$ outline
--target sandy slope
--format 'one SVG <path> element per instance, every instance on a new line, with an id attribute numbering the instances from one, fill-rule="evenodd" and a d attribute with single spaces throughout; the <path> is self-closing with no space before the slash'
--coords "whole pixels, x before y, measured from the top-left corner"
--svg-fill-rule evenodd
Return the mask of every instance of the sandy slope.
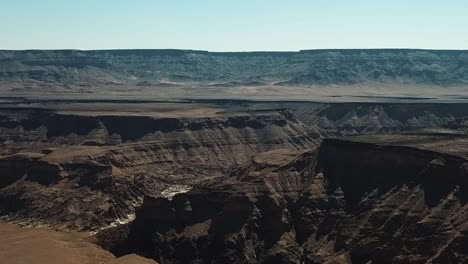
<path id="1" fill-rule="evenodd" d="M 129 263 L 136 264 L 155 264 L 156 262 L 134 255 L 129 255 L 119 258 L 115 258 L 115 256 L 92 243 L 87 235 L 81 234 L 54 232 L 46 229 L 24 228 L 20 228 L 14 225 L 6 224 L 0 224 L 0 263 L 11 264 L 104 264 L 125 264 Z"/>

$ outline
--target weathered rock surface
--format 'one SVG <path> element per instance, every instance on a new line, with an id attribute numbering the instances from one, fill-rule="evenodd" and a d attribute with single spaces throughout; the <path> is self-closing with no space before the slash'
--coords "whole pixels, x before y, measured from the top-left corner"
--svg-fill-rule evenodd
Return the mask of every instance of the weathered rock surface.
<path id="1" fill-rule="evenodd" d="M 467 105 L 463 103 L 457 104 L 442 104 L 420 103 L 411 104 L 405 103 L 346 103 L 332 104 L 310 103 L 287 103 L 283 105 L 291 111 L 295 118 L 319 131 L 323 136 L 330 137 L 362 135 L 380 134 L 413 133 L 440 133 L 463 134 L 467 131 L 466 117 L 468 114 L 468 109 Z"/>
<path id="2" fill-rule="evenodd" d="M 461 263 L 467 262 L 466 221 L 468 140 L 465 135 L 466 106 L 462 104 L 437 105 L 433 104 L 404 105 L 392 104 L 338 104 L 228 101 L 210 102 L 209 112 L 191 107 L 190 113 L 165 113 L 165 117 L 153 112 L 141 114 L 141 109 L 130 114 L 95 113 L 100 100 L 84 113 L 70 108 L 61 111 L 18 107 L 3 109 L 0 115 L 0 213 L 3 220 L 34 226 L 43 225 L 61 229 L 96 231 L 101 245 L 119 256 L 135 253 L 166 263 Z M 325 139 L 317 149 L 323 135 L 355 135 L 342 140 Z"/>
<path id="3" fill-rule="evenodd" d="M 277 149 L 300 151 L 315 146 L 319 135 L 296 120 L 287 112 L 229 115 L 210 118 L 155 118 L 144 116 L 90 116 L 66 115 L 48 111 L 16 110 L 2 113 L 6 123 L 0 129 L 4 156 L 0 158 L 0 214 L 8 220 L 31 224 L 51 225 L 58 228 L 92 230 L 129 221 L 134 216 L 134 207 L 140 204 L 144 195 L 170 196 L 208 179 L 225 175 L 229 168 L 243 163 L 256 153 Z"/>
<path id="4" fill-rule="evenodd" d="M 132 224 L 111 231 L 122 236 L 108 247 L 117 254 L 137 252 L 153 258 L 163 263 L 434 263 L 464 263 L 468 260 L 467 219 L 468 180 L 467 161 L 462 157 L 409 147 L 387 146 L 338 140 L 325 140 L 317 151 L 304 153 L 294 160 L 284 164 L 284 159 L 276 165 L 263 163 L 258 159 L 234 172 L 229 179 L 216 181 L 175 196 L 170 199 L 146 197 Z M 111 234 L 104 232 L 103 236 Z"/>

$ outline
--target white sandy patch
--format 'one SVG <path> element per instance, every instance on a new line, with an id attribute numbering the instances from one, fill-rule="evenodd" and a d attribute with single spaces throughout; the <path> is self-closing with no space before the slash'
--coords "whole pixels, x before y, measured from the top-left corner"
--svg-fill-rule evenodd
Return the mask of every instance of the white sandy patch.
<path id="1" fill-rule="evenodd" d="M 176 195 L 181 193 L 185 193 L 191 190 L 192 188 L 191 186 L 185 185 L 175 185 L 168 188 L 161 192 L 161 197 L 163 197 L 170 200 Z"/>

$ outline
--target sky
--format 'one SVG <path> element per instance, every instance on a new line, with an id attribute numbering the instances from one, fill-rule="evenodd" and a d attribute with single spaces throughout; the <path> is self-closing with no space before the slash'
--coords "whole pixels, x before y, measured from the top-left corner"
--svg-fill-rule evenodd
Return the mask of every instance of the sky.
<path id="1" fill-rule="evenodd" d="M 293 51 L 304 49 L 363 48 L 413 48 L 436 49 L 468 49 L 468 0 L 304 0 L 13 0 L 0 0 L 0 49 L 153 49 L 190 49 L 216 51 Z"/>

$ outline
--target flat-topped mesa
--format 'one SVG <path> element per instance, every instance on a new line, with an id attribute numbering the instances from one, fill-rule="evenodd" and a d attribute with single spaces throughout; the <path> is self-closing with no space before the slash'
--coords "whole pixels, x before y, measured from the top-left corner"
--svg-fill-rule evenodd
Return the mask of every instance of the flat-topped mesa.
<path id="1" fill-rule="evenodd" d="M 165 118 L 133 115 L 129 116 L 119 115 L 81 115 L 57 113 L 46 110 L 37 110 L 20 109 L 16 110 L 5 110 L 0 116 L 0 140 L 4 142 L 39 141 L 57 142 L 61 144 L 112 145 L 128 142 L 156 141 L 169 143 L 185 141 L 189 143 L 197 140 L 204 141 L 209 133 L 213 138 L 209 140 L 213 142 L 230 140 L 235 137 L 237 141 L 246 142 L 260 140 L 270 144 L 277 143 L 287 133 L 299 133 L 290 139 L 292 144 L 296 138 L 298 142 L 302 140 L 310 140 L 320 137 L 318 133 L 299 122 L 289 113 L 285 110 L 265 112 L 222 115 L 210 117 L 176 118 Z M 256 133 L 259 137 L 251 136 Z M 220 130 L 226 131 L 220 134 Z"/>
<path id="2" fill-rule="evenodd" d="M 118 85 L 128 85 L 158 83 L 162 81 L 170 82 L 215 84 L 224 83 L 248 83 L 288 85 L 351 85 L 372 81 L 384 83 L 390 82 L 412 84 L 423 84 L 436 86 L 467 85 L 468 75 L 466 68 L 468 51 L 384 49 L 368 50 L 360 50 L 313 50 L 297 52 L 215 52 L 180 50 L 111 50 L 91 51 L 69 50 L 50 50 L 0 51 L 0 81 L 12 83 L 30 83 L 43 82 L 52 84 L 75 85 L 82 88 L 91 84 Z"/>
<path id="3" fill-rule="evenodd" d="M 161 168 L 171 169 L 175 173 L 174 163 L 181 166 L 189 164 L 193 167 L 210 167 L 221 170 L 210 172 L 220 176 L 224 168 L 247 161 L 253 154 L 276 149 L 304 150 L 316 145 L 320 137 L 319 133 L 294 119 L 291 114 L 284 110 L 265 112 L 254 114 L 230 114 L 211 117 L 176 118 L 161 118 L 149 116 L 136 116 L 102 115 L 88 116 L 56 113 L 48 111 L 38 111 L 18 110 L 17 114 L 4 112 L 4 122 L 0 124 L 0 140 L 8 147 L 3 150 L 5 155 L 15 152 L 42 151 L 48 152 L 48 159 L 57 159 L 62 160 L 66 157 L 82 158 L 96 160 L 104 164 L 111 164 L 122 169 L 158 162 Z M 64 146 L 71 146 L 69 151 L 63 151 Z M 55 152 L 52 147 L 59 147 Z M 35 121 L 33 126 L 31 120 Z"/>

